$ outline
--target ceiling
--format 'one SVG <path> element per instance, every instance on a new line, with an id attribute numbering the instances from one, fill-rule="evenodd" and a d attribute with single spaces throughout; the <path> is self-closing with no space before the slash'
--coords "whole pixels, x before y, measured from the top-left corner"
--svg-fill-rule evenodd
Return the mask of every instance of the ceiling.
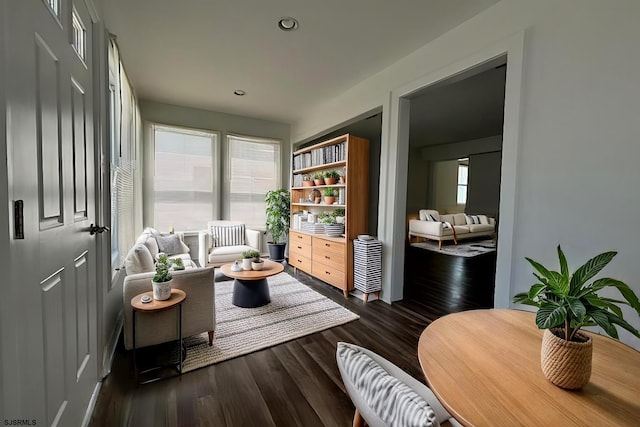
<path id="1" fill-rule="evenodd" d="M 142 99 L 290 123 L 294 123 L 315 105 L 325 102 L 486 9 L 499 0 L 325 0 L 321 1 L 281 0 L 260 1 L 256 0 L 96 0 L 110 32 L 116 35 L 125 68 L 138 97 Z M 284 16 L 296 17 L 300 24 L 297 30 L 286 33 L 278 29 L 277 21 Z M 247 92 L 241 97 L 234 95 L 236 88 Z"/>

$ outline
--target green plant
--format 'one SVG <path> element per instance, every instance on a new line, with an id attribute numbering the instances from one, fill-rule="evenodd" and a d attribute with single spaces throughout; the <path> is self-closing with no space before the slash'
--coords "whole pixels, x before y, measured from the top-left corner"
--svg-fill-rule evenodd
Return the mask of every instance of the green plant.
<path id="1" fill-rule="evenodd" d="M 324 173 L 324 178 L 334 178 L 338 179 L 340 176 L 340 175 L 337 171 L 333 170 L 329 170 Z"/>
<path id="2" fill-rule="evenodd" d="M 248 251 L 243 251 L 241 255 L 243 259 L 259 259 L 260 257 L 260 253 L 256 250 L 246 250 Z"/>
<path id="3" fill-rule="evenodd" d="M 327 197 L 334 197 L 338 195 L 338 191 L 334 188 L 332 187 L 327 187 L 323 189 L 323 195 Z"/>
<path id="4" fill-rule="evenodd" d="M 322 180 L 324 179 L 324 173 L 322 171 L 318 171 L 313 174 L 313 179 Z"/>
<path id="5" fill-rule="evenodd" d="M 345 209 L 341 208 L 339 208 L 332 211 L 331 215 L 334 217 L 344 217 L 345 215 Z"/>
<path id="6" fill-rule="evenodd" d="M 318 222 L 324 224 L 335 224 L 337 223 L 335 217 L 329 212 L 323 212 L 318 215 Z"/>
<path id="7" fill-rule="evenodd" d="M 278 244 L 288 231 L 290 220 L 290 193 L 286 190 L 281 189 L 268 191 L 265 198 L 266 206 L 266 231 L 272 235 L 273 243 Z"/>
<path id="8" fill-rule="evenodd" d="M 176 270 L 183 270 L 185 269 L 183 261 L 181 258 L 176 258 L 169 261 L 173 264 L 173 269 Z"/>
<path id="9" fill-rule="evenodd" d="M 305 181 L 312 181 L 313 178 L 312 177 L 310 174 L 304 174 L 302 178 L 304 182 Z"/>
<path id="10" fill-rule="evenodd" d="M 156 265 L 156 272 L 153 277 L 152 281 L 158 283 L 167 282 L 172 280 L 172 276 L 170 272 L 170 266 L 171 262 L 168 259 L 166 254 L 161 254 L 158 258 Z"/>
<path id="11" fill-rule="evenodd" d="M 560 267 L 560 272 L 550 270 L 530 258 L 525 258 L 536 271 L 532 274 L 539 280 L 528 291 L 517 294 L 513 297 L 514 302 L 538 307 L 536 322 L 539 329 L 558 328 L 562 330 L 564 340 L 571 341 L 578 330 L 585 326 L 599 326 L 610 336 L 617 339 L 618 335 L 615 325 L 624 328 L 640 339 L 640 332 L 624 320 L 622 312 L 616 304 L 623 304 L 632 306 L 640 316 L 640 302 L 629 286 L 618 280 L 610 278 L 603 278 L 587 283 L 595 276 L 613 259 L 617 252 L 605 252 L 589 260 L 572 274 L 570 274 L 566 258 L 559 245 L 557 249 Z M 614 299 L 598 295 L 597 292 L 607 287 L 616 287 L 626 301 Z"/>

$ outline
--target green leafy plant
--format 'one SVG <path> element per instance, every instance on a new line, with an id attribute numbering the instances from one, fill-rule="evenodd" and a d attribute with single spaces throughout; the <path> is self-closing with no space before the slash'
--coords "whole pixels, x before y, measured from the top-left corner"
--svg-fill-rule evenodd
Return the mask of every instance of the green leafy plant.
<path id="1" fill-rule="evenodd" d="M 327 197 L 334 197 L 338 195 L 338 191 L 334 188 L 332 187 L 327 187 L 323 189 L 323 195 Z"/>
<path id="2" fill-rule="evenodd" d="M 323 212 L 318 215 L 318 222 L 324 224 L 335 224 L 337 223 L 335 217 L 336 216 L 333 216 L 331 212 Z"/>
<path id="3" fill-rule="evenodd" d="M 322 171 L 318 171 L 313 174 L 313 179 L 322 180 L 324 179 L 324 173 Z"/>
<path id="4" fill-rule="evenodd" d="M 241 255 L 243 259 L 260 259 L 260 253 L 256 250 L 246 250 L 248 251 L 243 251 Z"/>
<path id="5" fill-rule="evenodd" d="M 571 341 L 579 329 L 586 326 L 600 326 L 609 336 L 618 339 L 616 324 L 640 338 L 640 332 L 624 320 L 622 311 L 617 304 L 630 305 L 640 316 L 640 302 L 629 286 L 618 280 L 610 278 L 603 278 L 590 282 L 613 258 L 618 252 L 605 252 L 589 260 L 572 274 L 570 274 L 566 258 L 559 244 L 557 250 L 560 267 L 560 272 L 550 270 L 530 258 L 525 258 L 535 270 L 533 274 L 538 280 L 528 291 L 514 295 L 513 302 L 538 307 L 536 322 L 539 329 L 559 328 L 563 333 L 564 340 Z M 596 292 L 608 287 L 616 288 L 626 301 L 600 296 Z"/>
<path id="6" fill-rule="evenodd" d="M 171 263 L 168 259 L 166 254 L 161 254 L 158 258 L 156 265 L 156 272 L 153 277 L 152 281 L 158 283 L 167 282 L 172 280 L 172 276 L 170 272 Z"/>
<path id="7" fill-rule="evenodd" d="M 286 190 L 281 189 L 268 191 L 265 198 L 266 206 L 266 231 L 272 235 L 273 243 L 278 244 L 288 231 L 290 222 L 290 193 Z"/>
<path id="8" fill-rule="evenodd" d="M 311 175 L 309 174 L 304 174 L 302 178 L 304 182 L 305 181 L 312 181 L 313 179 Z"/>
<path id="9" fill-rule="evenodd" d="M 345 209 L 341 208 L 339 208 L 332 211 L 331 215 L 334 217 L 344 217 L 345 215 Z"/>
<path id="10" fill-rule="evenodd" d="M 181 258 L 174 258 L 176 259 L 172 259 L 171 262 L 173 265 L 173 269 L 176 270 L 184 270 L 185 268 L 183 261 Z"/>
<path id="11" fill-rule="evenodd" d="M 337 179 L 341 176 L 340 175 L 337 171 L 333 170 L 329 170 L 329 171 L 324 172 L 324 178 L 333 178 Z"/>

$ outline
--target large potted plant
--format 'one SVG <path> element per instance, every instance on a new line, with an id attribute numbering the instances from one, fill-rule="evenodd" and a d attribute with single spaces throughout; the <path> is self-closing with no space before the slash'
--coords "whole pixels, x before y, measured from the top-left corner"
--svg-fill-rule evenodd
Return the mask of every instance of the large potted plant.
<path id="1" fill-rule="evenodd" d="M 272 241 L 268 242 L 268 247 L 270 259 L 274 261 L 281 261 L 285 259 L 286 236 L 289 230 L 290 218 L 290 192 L 284 189 L 268 191 L 265 198 L 266 206 L 266 231 L 272 235 Z"/>
<path id="2" fill-rule="evenodd" d="M 640 316 L 640 302 L 629 286 L 618 280 L 610 278 L 603 278 L 591 281 L 613 258 L 618 252 L 605 252 L 589 260 L 571 274 L 563 251 L 559 245 L 557 251 L 561 271 L 552 271 L 530 258 L 525 258 L 535 270 L 536 283 L 528 291 L 515 295 L 512 301 L 537 307 L 536 324 L 540 329 L 544 329 L 541 356 L 541 367 L 546 378 L 559 387 L 570 389 L 579 389 L 588 383 L 591 372 L 592 340 L 588 335 L 579 330 L 586 326 L 599 326 L 612 338 L 618 339 L 616 325 L 625 329 L 640 339 L 640 332 L 624 320 L 619 304 L 630 305 Z M 598 295 L 598 291 L 608 287 L 616 288 L 625 301 Z"/>
<path id="3" fill-rule="evenodd" d="M 168 259 L 166 254 L 160 254 L 156 263 L 156 272 L 152 279 L 153 298 L 156 300 L 166 300 L 170 298 L 171 294 L 171 286 L 173 277 L 170 272 L 171 264 L 172 264 Z"/>

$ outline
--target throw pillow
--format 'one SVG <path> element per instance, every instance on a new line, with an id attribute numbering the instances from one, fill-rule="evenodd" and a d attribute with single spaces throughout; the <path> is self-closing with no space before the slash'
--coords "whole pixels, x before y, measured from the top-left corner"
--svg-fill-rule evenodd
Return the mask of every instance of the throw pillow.
<path id="1" fill-rule="evenodd" d="M 244 223 L 239 225 L 227 226 L 211 226 L 210 234 L 211 234 L 213 241 L 213 246 L 216 247 L 228 246 L 245 245 L 245 227 Z"/>
<path id="2" fill-rule="evenodd" d="M 158 253 L 159 253 L 159 249 L 158 244 L 156 238 L 151 235 L 150 235 L 143 241 L 144 245 L 148 248 L 153 258 L 156 258 Z"/>
<path id="3" fill-rule="evenodd" d="M 189 248 L 182 242 L 177 234 L 170 234 L 168 235 L 155 237 L 157 242 L 159 251 L 165 253 L 169 256 L 189 252 Z"/>
<path id="4" fill-rule="evenodd" d="M 480 224 L 481 223 L 480 219 L 478 215 L 466 215 L 465 213 L 465 218 L 467 226 L 468 225 L 476 224 Z"/>
<path id="5" fill-rule="evenodd" d="M 130 250 L 125 259 L 125 270 L 127 275 L 154 271 L 155 267 L 154 259 L 146 246 L 142 243 L 138 243 Z"/>
<path id="6" fill-rule="evenodd" d="M 159 236 L 160 234 L 160 232 L 155 229 L 151 227 L 147 227 L 143 230 L 143 234 L 149 234 L 155 237 Z"/>
<path id="7" fill-rule="evenodd" d="M 480 223 L 481 224 L 489 225 L 488 217 L 485 215 L 478 215 L 478 216 Z"/>
<path id="8" fill-rule="evenodd" d="M 391 375 L 369 356 L 358 348 L 345 343 L 339 342 L 336 350 L 348 379 L 361 394 L 362 398 L 373 411 L 386 425 L 395 427 L 406 426 L 416 426 L 435 427 L 439 425 L 434 412 L 430 405 L 416 392 L 397 378 Z"/>

